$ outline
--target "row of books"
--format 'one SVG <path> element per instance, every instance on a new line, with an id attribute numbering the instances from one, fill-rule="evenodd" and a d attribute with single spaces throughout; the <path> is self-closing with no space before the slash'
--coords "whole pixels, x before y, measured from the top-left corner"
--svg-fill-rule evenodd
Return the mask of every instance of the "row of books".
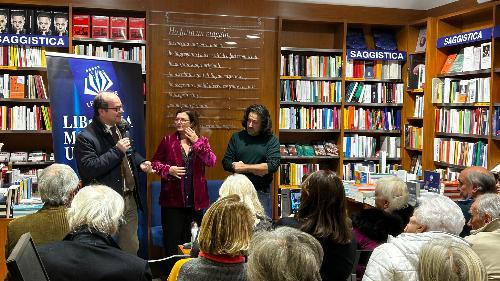
<path id="1" fill-rule="evenodd" d="M 404 87 L 404 83 L 374 83 L 352 82 L 347 84 L 346 89 L 346 102 L 365 103 L 403 103 Z"/>
<path id="2" fill-rule="evenodd" d="M 449 54 L 441 70 L 441 74 L 474 71 L 485 69 L 491 69 L 491 42 L 487 42 L 482 44 L 479 46 L 469 46 L 462 49 L 457 53 Z"/>
<path id="3" fill-rule="evenodd" d="M 400 130 L 401 118 L 401 109 L 397 109 L 384 107 L 383 109 L 365 109 L 361 107 L 357 108 L 353 106 L 349 106 L 346 110 L 343 111 L 343 119 L 344 129 L 365 130 Z"/>
<path id="4" fill-rule="evenodd" d="M 33 107 L 23 106 L 15 106 L 11 107 L 5 106 L 0 106 L 0 130 L 51 130 L 51 113 L 49 107 L 45 106 L 34 105 Z"/>
<path id="5" fill-rule="evenodd" d="M 417 127 L 406 124 L 405 127 L 404 133 L 405 147 L 409 148 L 418 149 L 422 149 L 423 147 L 423 127 Z"/>
<path id="6" fill-rule="evenodd" d="M 95 46 L 92 44 L 87 45 L 74 45 L 73 48 L 74 54 L 92 56 L 106 58 L 111 58 L 125 60 L 130 60 L 137 61 L 141 63 L 142 71 L 145 72 L 146 58 L 146 46 L 128 47 L 129 48 L 121 47 L 115 47 L 109 44 L 106 46 Z"/>
<path id="7" fill-rule="evenodd" d="M 281 101 L 315 102 L 341 102 L 341 98 L 342 94 L 341 89 L 342 81 L 316 81 L 294 80 L 281 80 L 280 87 Z"/>
<path id="8" fill-rule="evenodd" d="M 18 45 L 12 45 L 10 46 L 0 46 L 0 66 L 25 67 L 46 67 L 45 49 L 42 47 L 22 46 Z"/>
<path id="9" fill-rule="evenodd" d="M 340 129 L 340 108 L 335 107 L 331 108 L 303 107 L 288 107 L 286 108 L 280 108 L 279 128 L 282 129 Z"/>
<path id="10" fill-rule="evenodd" d="M 343 180 L 348 181 L 352 181 L 356 180 L 357 175 L 356 171 L 366 171 L 369 173 L 385 173 L 389 171 L 395 171 L 403 169 L 400 165 L 396 164 L 385 164 L 377 163 L 373 161 L 364 161 L 362 162 L 354 163 L 349 163 L 343 164 Z"/>
<path id="11" fill-rule="evenodd" d="M 469 142 L 465 142 L 460 140 L 443 138 L 434 138 L 434 161 L 444 162 L 450 164 L 464 166 L 478 166 L 487 167 L 487 156 L 488 144 L 482 141 L 479 141 L 475 143 Z"/>
<path id="12" fill-rule="evenodd" d="M 414 110 L 413 117 L 423 118 L 424 106 L 424 96 L 420 95 L 416 95 L 418 96 L 415 96 L 415 105 Z"/>
<path id="13" fill-rule="evenodd" d="M 408 71 L 408 88 L 413 90 L 414 89 L 423 89 L 425 84 L 425 54 L 417 54 L 419 55 L 414 55 L 410 56 L 411 61 L 410 62 L 410 67 Z"/>
<path id="14" fill-rule="evenodd" d="M 49 161 L 53 161 L 54 159 L 53 153 L 47 153 L 43 151 L 38 151 L 24 152 L 26 151 L 12 152 L 3 151 L 1 152 L 0 153 L 0 163 L 13 162 L 36 162 Z"/>
<path id="15" fill-rule="evenodd" d="M 418 176 L 422 176 L 422 154 L 418 154 L 411 157 L 411 161 L 410 166 L 409 173 L 414 174 Z"/>
<path id="16" fill-rule="evenodd" d="M 386 61 L 360 60 L 347 60 L 346 67 L 346 72 L 345 74 L 347 78 L 363 78 L 386 79 L 402 79 L 402 74 L 401 65 L 399 61 Z"/>
<path id="17" fill-rule="evenodd" d="M 100 15 L 95 15 L 75 14 L 72 21 L 73 33 L 73 38 L 108 38 L 118 40 L 146 40 L 145 18 L 139 17 L 106 16 Z"/>
<path id="18" fill-rule="evenodd" d="M 15 9 L 0 8 L 0 17 L 3 17 L 2 24 L 0 24 L 0 33 L 5 34 L 29 34 L 46 35 L 67 36 L 68 34 L 67 27 L 68 29 L 68 13 L 61 11 L 22 9 L 15 8 Z"/>
<path id="19" fill-rule="evenodd" d="M 297 213 L 300 206 L 301 190 L 300 188 L 279 188 L 278 195 L 278 215 L 280 218 L 287 217 L 296 213 Z"/>
<path id="20" fill-rule="evenodd" d="M 326 141 L 324 142 L 317 142 L 313 144 L 286 144 L 288 145 L 282 144 L 280 146 L 280 155 L 283 156 L 338 156 L 339 154 L 337 145 L 332 141 Z"/>
<path id="21" fill-rule="evenodd" d="M 343 152 L 345 158 L 370 157 L 375 157 L 376 155 L 377 139 L 374 137 L 364 136 L 355 134 L 351 136 L 347 136 L 343 138 Z"/>
<path id="22" fill-rule="evenodd" d="M 307 163 L 308 164 L 288 163 L 280 164 L 280 185 L 300 185 L 304 176 L 316 171 L 320 170 L 319 164 Z"/>
<path id="23" fill-rule="evenodd" d="M 441 108 L 439 109 L 435 109 L 436 123 L 435 127 L 437 132 L 465 134 L 484 135 L 488 135 L 489 131 L 489 118 L 488 120 L 489 109 L 485 108 L 467 109 L 459 109 Z"/>
<path id="24" fill-rule="evenodd" d="M 476 78 L 465 80 L 446 78 L 442 79 L 438 78 L 432 78 L 432 103 L 465 103 L 486 102 L 490 102 L 490 77 L 486 78 Z"/>
<path id="25" fill-rule="evenodd" d="M 342 60 L 341 56 L 328 56 L 308 55 L 293 53 L 281 54 L 280 75 L 283 76 L 295 76 L 318 77 L 341 77 L 342 73 Z"/>
<path id="26" fill-rule="evenodd" d="M 42 76 L 38 75 L 34 75 L 20 76 L 21 75 L 12 76 L 8 74 L 3 74 L 3 76 L 0 76 L 0 97 L 5 98 L 28 99 L 47 99 L 47 92 L 45 86 L 43 82 Z"/>

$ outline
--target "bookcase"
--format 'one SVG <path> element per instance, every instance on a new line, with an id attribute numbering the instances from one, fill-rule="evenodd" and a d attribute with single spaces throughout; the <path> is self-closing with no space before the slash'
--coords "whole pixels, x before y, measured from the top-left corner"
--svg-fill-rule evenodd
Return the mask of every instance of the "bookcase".
<path id="1" fill-rule="evenodd" d="M 465 11 L 439 17 L 436 24 L 437 42 L 434 64 L 432 68 L 432 96 L 433 114 L 434 122 L 428 125 L 433 126 L 433 146 L 432 157 L 435 168 L 443 169 L 445 178 L 450 180 L 457 179 L 459 172 L 467 166 L 480 166 L 491 168 L 491 159 L 493 155 L 489 148 L 495 145 L 491 133 L 491 119 L 494 109 L 494 102 L 495 98 L 492 92 L 494 80 L 492 62 L 492 29 L 495 9 L 490 6 L 484 7 Z"/>
<path id="2" fill-rule="evenodd" d="M 341 114 L 343 81 L 343 51 L 344 23 L 313 22 L 289 19 L 280 19 L 279 41 L 280 45 L 279 56 L 280 60 L 278 102 L 280 106 L 278 113 L 281 160 L 280 171 L 279 187 L 296 187 L 301 184 L 303 176 L 319 169 L 330 169 L 340 173 L 340 157 L 338 147 L 341 140 Z"/>

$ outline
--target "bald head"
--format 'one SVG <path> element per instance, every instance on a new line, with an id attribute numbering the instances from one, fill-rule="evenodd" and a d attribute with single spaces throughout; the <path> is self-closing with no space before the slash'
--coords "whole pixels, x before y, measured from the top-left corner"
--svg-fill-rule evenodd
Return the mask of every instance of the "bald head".
<path id="1" fill-rule="evenodd" d="M 465 168 L 460 174 L 459 179 L 459 186 L 458 188 L 462 197 L 466 199 L 469 198 L 474 198 L 481 194 L 488 193 L 495 193 L 496 191 L 495 187 L 496 181 L 493 175 L 486 168 L 477 166 Z"/>

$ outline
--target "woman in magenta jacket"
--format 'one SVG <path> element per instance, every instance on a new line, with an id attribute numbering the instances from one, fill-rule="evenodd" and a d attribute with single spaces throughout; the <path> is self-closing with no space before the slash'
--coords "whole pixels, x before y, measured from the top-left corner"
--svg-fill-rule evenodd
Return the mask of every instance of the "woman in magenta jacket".
<path id="1" fill-rule="evenodd" d="M 197 112 L 189 109 L 181 109 L 176 113 L 175 124 L 176 132 L 165 136 L 159 145 L 155 154 L 151 161 L 153 168 L 157 174 L 161 176 L 161 190 L 159 202 L 162 208 L 161 212 L 165 251 L 167 256 L 177 254 L 177 245 L 190 241 L 191 233 L 191 224 L 194 220 L 200 226 L 203 210 L 209 206 L 207 183 L 205 176 L 205 166 L 214 166 L 216 162 L 216 157 L 211 148 L 207 138 L 199 135 L 199 117 Z"/>

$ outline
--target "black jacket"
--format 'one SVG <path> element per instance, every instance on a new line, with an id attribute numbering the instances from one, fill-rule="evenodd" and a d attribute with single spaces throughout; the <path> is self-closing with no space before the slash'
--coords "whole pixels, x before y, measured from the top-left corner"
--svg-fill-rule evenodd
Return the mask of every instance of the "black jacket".
<path id="1" fill-rule="evenodd" d="M 64 240 L 48 244 L 38 247 L 38 251 L 51 281 L 112 281 L 116 280 L 125 281 L 143 281 L 152 279 L 151 272 L 147 261 L 122 251 L 110 236 L 97 232 L 90 232 L 87 230 L 82 230 L 77 232 L 73 232 L 67 235 Z"/>
<path id="2" fill-rule="evenodd" d="M 123 196 L 124 179 L 121 172 L 121 163 L 125 154 L 118 149 L 114 140 L 111 134 L 105 131 L 105 126 L 100 122 L 98 118 L 93 118 L 91 123 L 82 131 L 79 134 L 76 139 L 74 151 L 78 171 L 84 186 L 91 184 L 102 184 L 110 187 L 116 191 Z M 134 197 L 139 208 L 142 209 L 138 191 L 139 186 L 138 181 L 138 174 L 139 164 L 146 160 L 138 153 L 134 152 L 129 158 L 134 176 L 135 184 Z"/>

